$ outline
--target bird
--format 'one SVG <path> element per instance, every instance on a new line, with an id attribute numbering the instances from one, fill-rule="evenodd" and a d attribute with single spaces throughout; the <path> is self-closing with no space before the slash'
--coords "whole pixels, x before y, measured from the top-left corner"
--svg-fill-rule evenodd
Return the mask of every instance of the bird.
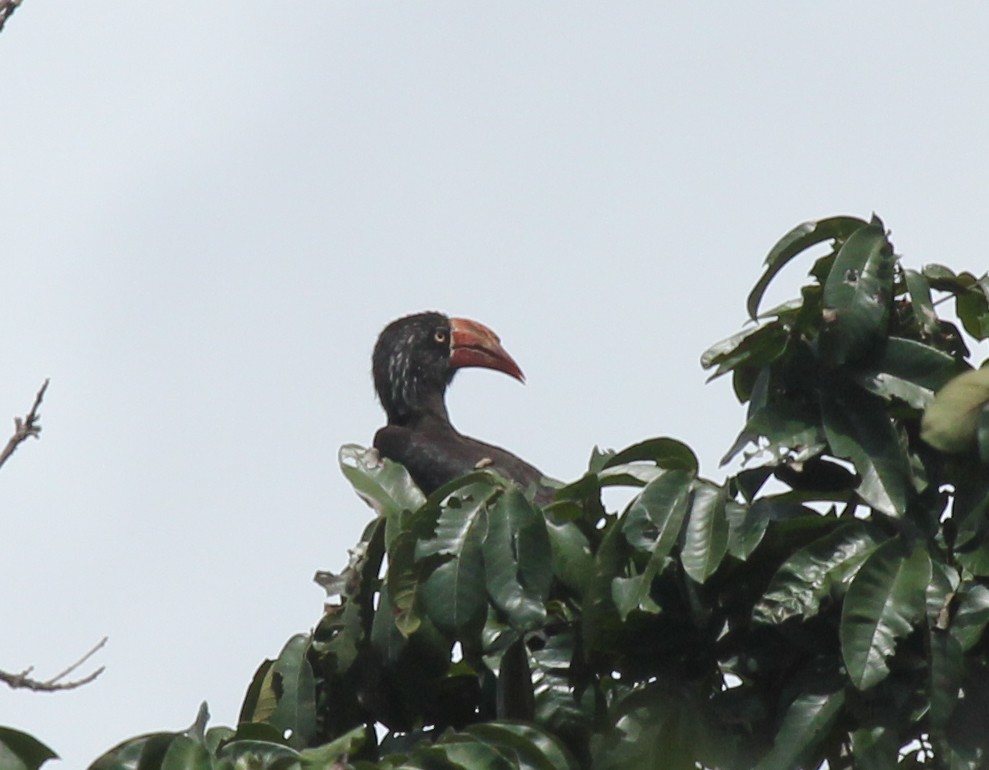
<path id="1" fill-rule="evenodd" d="M 531 492 L 535 502 L 543 506 L 552 500 L 553 488 L 546 485 L 541 471 L 503 448 L 458 433 L 451 423 L 445 402 L 445 392 L 458 370 L 468 367 L 482 367 L 502 372 L 524 383 L 523 371 L 502 346 L 499 337 L 488 327 L 471 319 L 449 317 L 441 312 L 429 311 L 402 317 L 388 324 L 379 335 L 372 354 L 372 373 L 377 396 L 386 414 L 387 424 L 375 433 L 373 444 L 379 455 L 402 464 L 427 496 L 447 483 L 476 469 L 489 469 L 515 483 L 523 492 Z"/>

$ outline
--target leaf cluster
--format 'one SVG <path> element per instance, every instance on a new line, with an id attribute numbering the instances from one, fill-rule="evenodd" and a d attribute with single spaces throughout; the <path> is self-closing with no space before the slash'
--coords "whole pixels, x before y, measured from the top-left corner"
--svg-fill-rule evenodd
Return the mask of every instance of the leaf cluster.
<path id="1" fill-rule="evenodd" d="M 316 575 L 328 594 L 323 616 L 312 633 L 291 638 L 277 659 L 263 662 L 249 688 L 237 729 L 205 729 L 204 718 L 185 733 L 149 735 L 108 751 L 93 770 L 117 768 L 345 768 L 630 770 L 639 768 L 743 770 L 942 767 L 976 770 L 989 762 L 989 440 L 989 387 L 985 370 L 973 370 L 963 331 L 935 311 L 947 299 L 971 342 L 989 338 L 989 280 L 931 265 L 915 271 L 902 265 L 880 220 L 836 217 L 795 227 L 772 249 L 747 305 L 754 325 L 709 349 L 701 361 L 715 376 L 731 375 L 736 396 L 748 406 L 745 424 L 724 459 L 743 461 L 741 469 L 719 483 L 703 477 L 690 447 L 669 437 L 648 440 L 618 452 L 594 450 L 584 476 L 557 490 L 553 503 L 539 509 L 523 492 L 489 471 L 474 472 L 425 498 L 402 468 L 357 445 L 341 449 L 342 472 L 376 512 L 342 573 Z M 821 245 L 799 298 L 761 313 L 763 292 L 786 263 Z M 608 510 L 609 487 L 627 488 L 630 499 L 620 510 Z"/>

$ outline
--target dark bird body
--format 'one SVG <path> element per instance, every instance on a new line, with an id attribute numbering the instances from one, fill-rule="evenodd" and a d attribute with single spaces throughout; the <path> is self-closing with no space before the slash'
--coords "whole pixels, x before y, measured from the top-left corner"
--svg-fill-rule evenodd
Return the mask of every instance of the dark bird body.
<path id="1" fill-rule="evenodd" d="M 388 325 L 379 336 L 373 355 L 373 372 L 376 391 L 388 417 L 388 424 L 375 434 L 374 445 L 381 455 L 404 465 L 416 483 L 428 495 L 449 481 L 480 468 L 492 470 L 514 482 L 524 491 L 536 490 L 535 501 L 543 505 L 552 499 L 553 491 L 542 483 L 543 475 L 539 470 L 504 449 L 460 434 L 450 422 L 444 399 L 446 389 L 459 368 L 475 366 L 498 370 L 524 382 L 521 370 L 500 344 L 498 337 L 488 328 L 475 322 L 430 312 L 404 317 Z"/>

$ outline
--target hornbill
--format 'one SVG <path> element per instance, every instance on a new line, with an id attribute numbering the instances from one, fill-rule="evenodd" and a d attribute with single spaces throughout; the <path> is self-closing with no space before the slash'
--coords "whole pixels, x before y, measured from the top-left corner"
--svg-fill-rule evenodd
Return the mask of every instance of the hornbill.
<path id="1" fill-rule="evenodd" d="M 429 494 L 446 483 L 475 469 L 488 468 L 514 482 L 524 491 L 535 490 L 535 502 L 545 504 L 552 500 L 553 490 L 543 484 L 543 473 L 504 449 L 460 434 L 450 422 L 444 398 L 446 389 L 459 368 L 482 367 L 501 371 L 524 383 L 522 371 L 501 345 L 497 335 L 481 323 L 461 318 L 450 318 L 438 312 L 425 312 L 404 317 L 390 323 L 381 333 L 374 348 L 372 364 L 375 389 L 387 416 L 387 425 L 376 432 L 373 444 L 382 456 L 401 463 L 424 493 Z"/>

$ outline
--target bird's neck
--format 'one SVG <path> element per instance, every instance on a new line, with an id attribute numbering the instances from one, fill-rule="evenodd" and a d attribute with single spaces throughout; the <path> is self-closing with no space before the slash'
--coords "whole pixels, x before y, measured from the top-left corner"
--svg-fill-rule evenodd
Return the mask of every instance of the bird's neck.
<path id="1" fill-rule="evenodd" d="M 408 405 L 396 414 L 390 415 L 389 424 L 399 425 L 407 427 L 414 427 L 426 424 L 433 424 L 451 426 L 449 417 L 444 398 L 442 393 L 431 393 L 418 401 L 414 406 Z"/>

